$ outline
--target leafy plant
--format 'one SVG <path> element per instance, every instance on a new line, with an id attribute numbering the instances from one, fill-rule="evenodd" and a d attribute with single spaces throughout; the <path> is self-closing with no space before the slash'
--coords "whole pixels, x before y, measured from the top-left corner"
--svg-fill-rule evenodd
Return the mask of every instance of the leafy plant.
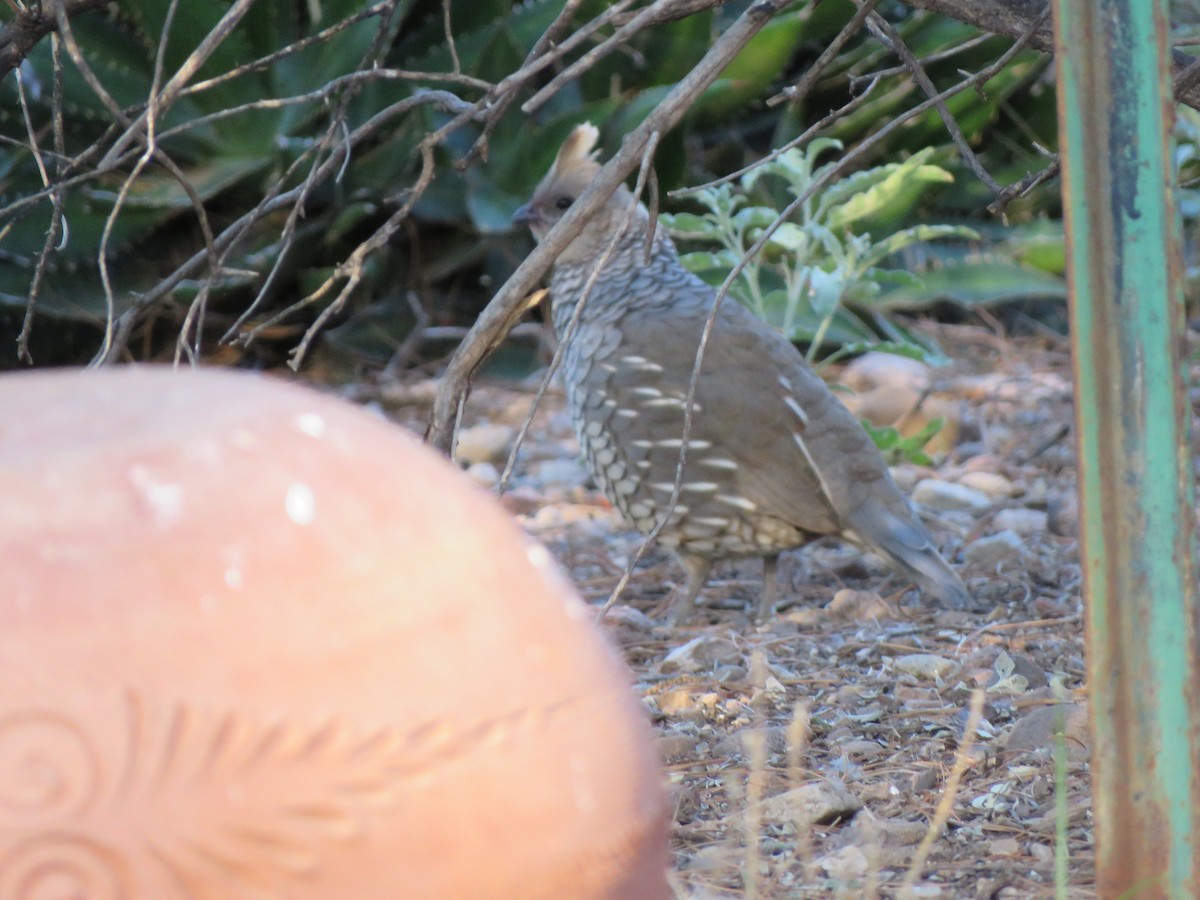
<path id="1" fill-rule="evenodd" d="M 889 467 L 905 461 L 924 466 L 932 465 L 933 461 L 925 449 L 928 444 L 941 430 L 944 425 L 944 419 L 939 417 L 931 420 L 920 431 L 905 437 L 893 426 L 876 427 L 866 420 L 860 420 L 863 426 L 881 452 Z"/>
<path id="2" fill-rule="evenodd" d="M 911 207 L 928 185 L 952 181 L 950 173 L 929 161 L 934 150 L 926 149 L 901 162 L 884 164 L 833 180 L 836 161 L 817 166 L 817 160 L 825 151 L 843 148 L 836 139 L 818 138 L 804 150 L 793 149 L 743 175 L 738 182 L 705 187 L 695 195 L 708 212 L 663 216 L 670 233 L 681 239 L 719 245 L 721 250 L 686 253 L 681 260 L 689 269 L 715 282 L 723 279 L 779 216 L 778 207 L 809 194 L 814 186 L 830 181 L 798 205 L 795 219 L 781 223 L 774 231 L 760 256 L 748 258 L 730 292 L 792 340 L 807 342 L 810 361 L 826 342 L 842 348 L 894 350 L 922 357 L 936 355 L 935 347 L 872 305 L 887 285 L 919 285 L 920 278 L 904 270 L 885 267 L 888 260 L 912 244 L 949 238 L 976 239 L 976 231 L 961 225 L 916 225 L 891 231 L 875 240 L 868 228 Z M 756 189 L 766 196 L 763 203 L 752 204 Z"/>

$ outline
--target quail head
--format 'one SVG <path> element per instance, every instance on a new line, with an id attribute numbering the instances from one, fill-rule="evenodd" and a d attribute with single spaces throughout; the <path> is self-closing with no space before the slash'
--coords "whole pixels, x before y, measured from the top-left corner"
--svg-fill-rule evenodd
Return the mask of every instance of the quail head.
<path id="1" fill-rule="evenodd" d="M 893 481 L 871 438 L 787 339 L 731 298 L 720 305 L 696 385 L 685 467 L 678 501 L 659 534 L 659 542 L 675 551 L 688 574 L 682 598 L 675 597 L 671 619 L 678 622 L 693 606 L 715 560 L 754 556 L 764 558 L 764 585 L 759 620 L 772 609 L 776 595 L 775 566 L 779 553 L 832 533 L 880 555 L 899 572 L 947 605 L 962 608 L 968 597 L 962 581 L 939 554 Z M 641 532 L 650 533 L 667 510 L 675 487 L 689 386 L 702 333 L 716 298 L 716 291 L 682 266 L 670 238 L 657 227 L 647 252 L 650 212 L 622 185 L 556 259 L 550 282 L 552 320 L 564 348 L 561 366 L 569 408 L 583 452 L 595 478 L 615 507 Z M 540 240 L 590 183 L 600 168 L 593 151 L 599 132 L 586 123 L 573 129 L 532 198 L 513 215 Z M 597 263 L 603 265 L 585 298 L 585 285 Z M 568 328 L 582 296 L 584 303 L 572 328 Z M 606 251 L 616 232 L 621 234 L 606 258 Z"/>

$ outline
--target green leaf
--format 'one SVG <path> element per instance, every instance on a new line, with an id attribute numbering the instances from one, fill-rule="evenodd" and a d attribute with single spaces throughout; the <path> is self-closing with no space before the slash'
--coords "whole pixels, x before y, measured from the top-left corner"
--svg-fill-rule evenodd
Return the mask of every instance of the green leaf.
<path id="1" fill-rule="evenodd" d="M 755 206 L 741 209 L 732 217 L 732 221 L 735 226 L 743 229 L 764 228 L 772 224 L 779 215 L 776 211 L 768 207 Z"/>
<path id="2" fill-rule="evenodd" d="M 961 238 L 969 240 L 978 240 L 980 236 L 975 230 L 965 226 L 941 225 L 919 225 L 895 232 L 883 240 L 873 245 L 860 261 L 860 265 L 864 267 L 874 266 L 893 254 L 915 243 L 932 241 L 947 238 Z"/>
<path id="3" fill-rule="evenodd" d="M 726 276 L 736 265 L 738 261 L 737 255 L 727 250 L 713 252 L 699 251 L 680 255 L 680 262 L 690 271 L 694 273 L 702 273 L 708 271 L 718 271 L 723 273 L 722 277 Z"/>
<path id="4" fill-rule="evenodd" d="M 832 228 L 845 227 L 864 218 L 881 215 L 909 195 L 914 185 L 919 184 L 953 182 L 953 176 L 946 170 L 934 165 L 911 166 L 902 164 L 891 169 L 885 177 L 866 190 L 853 196 L 844 203 L 829 210 L 825 221 Z"/>
<path id="5" fill-rule="evenodd" d="M 184 169 L 184 175 L 201 201 L 209 200 L 249 177 L 265 170 L 270 164 L 270 159 L 218 156 L 199 164 Z M 192 200 L 174 177 L 164 172 L 152 170 L 142 174 L 132 185 L 124 202 L 131 208 L 189 210 L 193 208 Z"/>
<path id="6" fill-rule="evenodd" d="M 683 239 L 700 240 L 698 239 L 719 240 L 720 230 L 718 226 L 707 217 L 684 212 L 675 214 L 661 214 L 660 221 L 673 236 Z"/>
<path id="7" fill-rule="evenodd" d="M 818 267 L 808 267 L 802 273 L 807 289 L 807 298 L 812 310 L 822 318 L 834 313 L 841 301 L 847 287 L 843 272 L 826 272 Z"/>
<path id="8" fill-rule="evenodd" d="M 1014 262 L 995 259 L 946 264 L 920 273 L 921 285 L 917 287 L 895 287 L 886 291 L 871 305 L 883 309 L 919 309 L 943 298 L 967 305 L 984 305 L 1031 297 L 1066 298 L 1066 281 L 1060 277 Z"/>
<path id="9" fill-rule="evenodd" d="M 808 233 L 802 227 L 790 222 L 784 222 L 773 233 L 770 239 L 770 243 L 789 252 L 798 259 L 803 259 L 810 242 Z"/>

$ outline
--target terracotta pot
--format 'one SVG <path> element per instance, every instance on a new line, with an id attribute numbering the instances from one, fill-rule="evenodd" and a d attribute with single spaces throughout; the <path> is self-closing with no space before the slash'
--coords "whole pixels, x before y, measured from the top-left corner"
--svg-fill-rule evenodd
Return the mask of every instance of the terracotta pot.
<path id="1" fill-rule="evenodd" d="M 5 375 L 0 384 L 0 898 L 440 898 L 655 898 L 667 896 L 665 800 L 646 723 L 623 672 L 543 548 L 524 538 L 493 501 L 405 432 L 341 401 L 264 376 L 146 369 Z"/>

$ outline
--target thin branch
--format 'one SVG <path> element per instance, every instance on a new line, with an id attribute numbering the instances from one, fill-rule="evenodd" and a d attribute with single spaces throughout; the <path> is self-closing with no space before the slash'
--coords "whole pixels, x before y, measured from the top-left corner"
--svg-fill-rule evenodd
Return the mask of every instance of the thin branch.
<path id="1" fill-rule="evenodd" d="M 979 46 L 988 41 L 996 39 L 995 35 L 983 33 L 940 51 L 935 52 L 921 58 L 920 62 L 924 65 L 940 62 Z M 865 81 L 894 76 L 910 71 L 904 64 L 863 74 L 852 74 L 848 76 L 852 85 Z"/>
<path id="2" fill-rule="evenodd" d="M 914 79 L 928 97 L 935 97 L 939 92 L 917 59 L 896 29 L 882 17 L 872 12 L 868 18 L 868 24 L 879 32 L 890 47 L 899 57 Z M 934 105 L 959 151 L 964 162 L 976 177 L 994 193 L 998 193 L 1002 188 L 984 168 L 974 152 L 957 122 L 942 100 L 938 100 Z M 855 0 L 860 6 L 860 10 L 868 7 L 874 0 Z"/>
<path id="3" fill-rule="evenodd" d="M 29 347 L 35 309 L 49 259 L 51 254 L 65 247 L 68 233 L 68 224 L 63 216 L 65 192 L 60 187 L 51 192 L 52 204 L 51 217 L 42 248 L 38 256 L 27 297 L 21 329 L 17 339 L 18 360 L 32 366 L 33 360 Z M 63 90 L 61 44 L 57 34 L 51 34 L 51 46 L 53 73 L 52 104 L 52 125 L 56 170 L 60 175 L 66 165 L 63 111 Z M 31 128 L 20 79 L 20 69 L 16 69 L 22 107 L 26 114 L 27 126 Z M 32 148 L 37 152 L 33 134 L 31 129 L 30 136 Z M 39 167 L 45 180 L 49 182 L 39 158 Z"/>
<path id="4" fill-rule="evenodd" d="M 217 48 L 233 30 L 256 0 L 236 0 L 233 4 L 177 70 L 155 98 L 158 114 L 163 114 L 170 108 L 182 89 Z M 98 165 L 103 168 L 111 164 L 111 160 L 121 155 L 130 144 L 139 139 L 149 113 L 147 108 L 127 129 L 109 149 Z"/>
<path id="5" fill-rule="evenodd" d="M 959 92 L 985 84 L 1009 63 L 1027 44 L 1039 23 L 1034 23 L 1034 29 L 1019 38 L 990 65 L 921 103 L 903 112 L 847 153 L 835 170 L 825 173 L 831 176 L 841 175 L 847 166 L 847 160 L 856 159 L 888 137 L 907 122 L 935 107 L 936 103 L 941 102 Z M 810 139 L 831 118 L 828 116 L 815 126 L 811 127 L 803 134 L 773 151 L 765 157 L 735 172 L 702 185 L 680 189 L 669 193 L 671 197 L 685 196 L 706 188 L 732 180 Z M 766 242 L 761 239 L 749 253 L 757 253 Z M 834 114 L 839 116 L 849 108 L 848 104 Z M 799 205 L 794 203 L 788 206 L 793 212 Z M 805 191 L 804 200 L 811 196 L 811 192 Z M 872 88 L 877 84 L 877 80 L 871 83 Z"/>
<path id="6" fill-rule="evenodd" d="M 535 112 L 567 83 L 578 77 L 612 52 L 627 45 L 633 36 L 655 22 L 679 4 L 680 0 L 656 0 L 652 4 L 641 11 L 625 24 L 621 26 L 608 38 L 590 50 L 558 74 L 521 106 L 521 111 L 528 115 Z"/>
<path id="7" fill-rule="evenodd" d="M 184 279 L 191 276 L 205 259 L 205 250 L 192 256 L 147 292 L 135 298 L 133 304 L 119 317 L 116 339 L 107 353 L 93 360 L 93 365 L 111 360 L 123 349 L 139 317 L 149 308 L 160 302 Z M 424 91 L 396 103 L 379 112 L 352 132 L 348 142 L 355 145 L 373 134 L 394 118 L 422 105 L 432 105 L 452 113 L 460 113 L 475 108 L 451 93 L 443 91 Z M 245 213 L 229 225 L 214 241 L 218 253 L 240 239 L 248 229 L 268 215 L 291 206 L 305 193 L 302 185 L 285 192 L 269 194 L 253 209 Z M 344 151 L 341 143 L 320 166 L 316 177 L 318 181 L 330 178 L 340 167 Z"/>
<path id="8" fill-rule="evenodd" d="M 378 15 L 389 7 L 394 8 L 397 0 L 384 0 L 341 20 L 317 33 L 296 41 L 279 50 L 214 77 L 193 84 L 181 90 L 180 96 L 186 96 L 208 90 L 249 73 L 267 68 L 280 60 L 326 40 L 360 21 Z"/>
<path id="9" fill-rule="evenodd" d="M 834 122 L 849 114 L 868 100 L 879 83 L 879 78 L 869 84 L 863 92 L 806 129 L 802 134 L 771 151 L 766 155 L 737 170 L 702 184 L 682 188 L 669 192 L 668 196 L 675 198 L 687 196 L 718 185 L 736 180 L 760 166 L 772 161 L 793 148 L 804 145 L 820 134 Z"/>
<path id="10" fill-rule="evenodd" d="M 566 0 L 555 19 L 537 40 L 522 63 L 519 71 L 528 67 L 558 40 L 583 1 L 584 0 Z M 488 119 L 483 129 L 463 161 L 468 164 L 478 157 L 486 161 L 489 141 L 495 128 L 503 118 L 511 104 L 516 99 L 517 90 L 509 90 L 497 99 L 490 109 Z M 632 0 L 619 0 L 614 6 L 625 7 Z"/>
<path id="11" fill-rule="evenodd" d="M 422 167 L 416 182 L 408 191 L 404 202 L 372 236 L 355 248 L 346 262 L 339 265 L 327 283 L 331 283 L 335 279 L 348 276 L 347 282 L 335 300 L 321 312 L 305 333 L 300 343 L 289 356 L 289 365 L 294 371 L 299 369 L 312 342 L 332 316 L 338 313 L 363 277 L 365 260 L 373 253 L 382 247 L 400 227 L 432 181 L 434 172 L 433 143 L 421 142 Z"/>
<path id="12" fill-rule="evenodd" d="M 798 104 L 806 97 L 822 73 L 834 59 L 849 39 L 860 31 L 863 23 L 873 11 L 879 0 L 865 0 L 854 15 L 828 45 L 796 84 L 785 88 L 767 101 L 767 105 L 772 107 L 785 102 Z"/>
<path id="13" fill-rule="evenodd" d="M 450 0 L 442 0 L 443 29 L 452 62 L 452 70 L 454 74 L 461 74 L 462 70 L 461 62 L 459 58 L 451 24 Z"/>
<path id="14" fill-rule="evenodd" d="M 57 2 L 54 10 L 47 11 L 45 3 L 36 3 L 19 10 L 13 19 L 0 28 L 0 82 L 10 72 L 19 67 L 36 45 L 48 35 L 59 29 Z M 108 4 L 108 0 L 66 0 L 63 12 L 67 18 L 73 18 L 90 11 L 102 9 Z"/>

